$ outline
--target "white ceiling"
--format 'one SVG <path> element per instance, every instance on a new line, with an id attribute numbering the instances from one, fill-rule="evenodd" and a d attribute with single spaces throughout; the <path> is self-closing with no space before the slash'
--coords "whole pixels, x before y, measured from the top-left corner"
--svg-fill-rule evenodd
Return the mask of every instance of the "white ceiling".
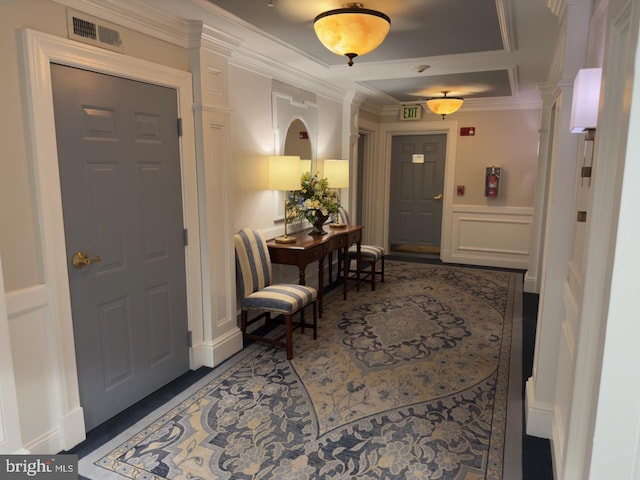
<path id="1" fill-rule="evenodd" d="M 478 99 L 484 102 L 517 103 L 540 102 L 537 84 L 546 80 L 552 60 L 559 29 L 558 21 L 547 6 L 547 0 L 365 0 L 363 7 L 385 12 L 391 19 L 391 30 L 382 45 L 369 54 L 356 58 L 353 67 L 347 66 L 347 59 L 331 53 L 320 44 L 313 31 L 313 20 L 319 13 L 344 6 L 342 0 L 272 0 L 272 7 L 264 0 L 140 0 L 151 7 L 187 20 L 201 20 L 207 25 L 230 36 L 239 46 L 235 53 L 251 58 L 316 81 L 325 88 L 343 91 L 355 90 L 366 97 L 365 104 L 378 108 L 421 101 L 428 96 L 439 96 L 445 90 L 469 100 Z M 428 66 L 421 72 L 417 71 L 419 66 Z"/>

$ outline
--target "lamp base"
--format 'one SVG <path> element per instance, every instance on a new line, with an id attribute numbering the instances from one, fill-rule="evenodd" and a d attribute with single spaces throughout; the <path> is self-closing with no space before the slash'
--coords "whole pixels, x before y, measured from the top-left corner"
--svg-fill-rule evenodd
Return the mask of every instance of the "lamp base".
<path id="1" fill-rule="evenodd" d="M 275 238 L 275 242 L 278 243 L 282 243 L 286 244 L 290 243 L 294 243 L 296 242 L 296 238 L 290 236 L 284 235 L 285 236 L 277 237 Z"/>
<path id="2" fill-rule="evenodd" d="M 330 223 L 329 226 L 332 228 L 344 228 L 348 225 L 346 223 L 338 222 L 334 223 Z"/>

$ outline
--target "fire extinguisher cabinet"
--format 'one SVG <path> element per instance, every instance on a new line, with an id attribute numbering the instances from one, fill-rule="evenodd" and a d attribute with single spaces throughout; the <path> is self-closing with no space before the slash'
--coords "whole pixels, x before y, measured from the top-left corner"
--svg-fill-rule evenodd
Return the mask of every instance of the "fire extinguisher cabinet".
<path id="1" fill-rule="evenodd" d="M 499 167 L 492 166 L 490 167 L 486 167 L 485 184 L 485 196 L 489 198 L 497 198 L 499 195 L 500 186 L 501 168 Z"/>

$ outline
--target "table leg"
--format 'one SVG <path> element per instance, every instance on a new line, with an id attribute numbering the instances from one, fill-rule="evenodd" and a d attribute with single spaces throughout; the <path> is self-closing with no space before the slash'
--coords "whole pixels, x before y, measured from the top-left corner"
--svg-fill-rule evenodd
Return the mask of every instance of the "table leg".
<path id="1" fill-rule="evenodd" d="M 333 273 L 332 269 L 333 261 L 332 263 L 333 255 L 333 251 L 331 251 L 328 253 L 329 261 L 329 266 L 328 264 L 329 270 L 329 280 L 328 284 L 331 285 L 332 285 L 333 281 Z"/>
<path id="2" fill-rule="evenodd" d="M 343 299 L 346 300 L 347 298 L 347 290 L 348 286 L 347 284 L 349 275 L 348 274 L 349 262 L 348 253 L 349 245 L 345 245 L 343 249 L 343 268 L 342 266 L 343 274 Z"/>
<path id="3" fill-rule="evenodd" d="M 318 261 L 318 269 L 319 267 L 318 276 L 318 309 L 319 307 L 318 315 L 321 319 L 322 316 L 323 308 L 324 272 L 324 256 L 321 256 Z"/>
<path id="4" fill-rule="evenodd" d="M 357 254 L 356 258 L 357 272 L 357 279 L 356 283 L 357 287 L 357 292 L 359 292 L 360 286 L 361 263 L 361 243 L 360 240 L 357 244 Z"/>
<path id="5" fill-rule="evenodd" d="M 306 279 L 305 272 L 306 266 L 299 266 L 299 284 L 302 285 L 306 285 Z"/>

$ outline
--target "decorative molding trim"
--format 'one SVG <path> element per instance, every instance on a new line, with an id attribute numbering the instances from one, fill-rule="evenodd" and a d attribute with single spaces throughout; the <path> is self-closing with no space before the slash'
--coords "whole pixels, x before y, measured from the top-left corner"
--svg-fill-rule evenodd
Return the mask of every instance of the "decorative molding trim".
<path id="1" fill-rule="evenodd" d="M 261 56 L 245 48 L 242 47 L 235 51 L 233 55 L 230 59 L 230 65 L 248 70 L 253 73 L 260 74 L 268 78 L 281 81 L 296 87 L 312 91 L 325 98 L 342 103 L 346 91 L 338 85 L 319 80 L 317 77 L 308 74 L 303 71 L 292 68 L 285 64 L 276 62 L 266 57 Z"/>
<path id="2" fill-rule="evenodd" d="M 48 306 L 50 291 L 46 284 L 42 284 L 6 293 L 7 311 L 9 319 L 29 312 L 44 307 Z"/>
<path id="3" fill-rule="evenodd" d="M 82 407 L 79 407 L 61 417 L 61 423 L 62 427 L 60 433 L 62 437 L 61 440 L 64 450 L 70 449 L 82 441 L 86 438 L 85 431 L 84 415 Z"/>
<path id="4" fill-rule="evenodd" d="M 529 256 L 529 240 L 533 214 L 531 207 L 488 207 L 464 205 L 454 205 L 451 212 L 452 218 L 452 228 L 451 251 L 447 261 L 452 261 L 458 263 L 523 269 L 527 268 Z M 503 244 L 496 246 L 496 238 L 502 239 Z"/>
<path id="5" fill-rule="evenodd" d="M 525 274 L 524 278 L 524 282 L 523 291 L 527 293 L 539 294 L 538 283 L 538 277 L 531 274 L 529 269 Z"/>
<path id="6" fill-rule="evenodd" d="M 525 395 L 525 406 L 526 434 L 542 438 L 551 439 L 553 434 L 554 412 L 552 408 L 538 404 L 535 397 L 535 381 L 534 377 L 530 377 L 526 382 Z"/>
<path id="7" fill-rule="evenodd" d="M 214 339 L 210 346 L 211 347 L 212 363 L 213 366 L 217 366 L 225 360 L 241 350 L 243 347 L 243 339 L 241 330 L 236 326 L 235 326 L 223 335 Z"/>
<path id="8" fill-rule="evenodd" d="M 23 449 L 20 419 L 20 411 L 17 394 L 9 325 L 9 317 L 7 313 L 7 305 L 4 288 L 4 280 L 2 270 L 2 263 L 0 258 L 0 379 L 0 451 L 7 453 L 17 453 Z"/>
<path id="9" fill-rule="evenodd" d="M 511 14 L 510 3 L 506 0 L 496 0 L 496 5 L 498 17 L 505 53 L 510 53 L 518 49 L 515 40 L 515 36 L 513 32 L 513 20 Z"/>
<path id="10" fill-rule="evenodd" d="M 554 472 L 554 478 L 563 479 L 564 478 L 565 450 L 565 430 L 563 426 L 566 423 L 562 421 L 562 413 L 560 409 L 556 407 L 555 409 L 554 420 L 552 426 L 552 439 L 551 444 Z"/>

